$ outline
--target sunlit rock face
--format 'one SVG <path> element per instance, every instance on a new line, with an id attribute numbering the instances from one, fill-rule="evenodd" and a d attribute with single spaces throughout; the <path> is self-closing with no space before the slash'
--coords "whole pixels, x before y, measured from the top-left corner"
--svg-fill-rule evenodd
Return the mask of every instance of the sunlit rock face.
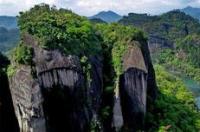
<path id="1" fill-rule="evenodd" d="M 32 75 L 31 67 L 27 66 L 21 66 L 11 78 L 10 76 L 10 88 L 13 100 L 14 107 L 20 130 L 20 132 L 46 132 L 46 122 L 44 117 L 43 106 L 43 99 L 40 87 L 38 82 L 37 79 L 33 78 Z"/>

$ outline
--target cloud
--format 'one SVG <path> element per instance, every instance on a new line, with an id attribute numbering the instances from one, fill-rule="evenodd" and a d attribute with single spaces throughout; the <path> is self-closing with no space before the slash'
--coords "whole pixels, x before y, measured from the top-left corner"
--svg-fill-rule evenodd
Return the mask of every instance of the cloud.
<path id="1" fill-rule="evenodd" d="M 144 13 L 155 14 L 159 14 L 173 9 L 182 8 L 189 5 L 197 7 L 200 7 L 200 0 L 0 0 L 0 15 L 17 15 L 19 11 L 23 11 L 27 10 L 36 4 L 43 3 L 47 3 L 51 5 L 55 5 L 59 7 L 70 9 L 79 14 L 89 16 L 103 10 L 112 10 L 122 15 L 126 14 L 129 12 Z"/>

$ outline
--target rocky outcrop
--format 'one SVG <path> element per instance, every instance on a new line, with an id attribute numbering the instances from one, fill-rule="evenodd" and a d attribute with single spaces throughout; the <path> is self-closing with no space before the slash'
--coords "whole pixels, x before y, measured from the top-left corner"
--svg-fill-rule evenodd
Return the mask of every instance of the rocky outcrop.
<path id="1" fill-rule="evenodd" d="M 120 95 L 121 99 L 122 111 L 124 121 L 124 125 L 126 129 L 133 130 L 138 130 L 142 128 L 143 128 L 144 122 L 144 118 L 146 111 L 147 83 L 147 76 L 148 70 L 147 72 L 147 67 L 145 64 L 144 58 L 140 48 L 137 46 L 141 45 L 136 41 L 133 41 L 131 45 L 129 47 L 127 52 L 125 53 L 123 61 L 124 73 L 121 75 L 120 80 Z"/>
<path id="2" fill-rule="evenodd" d="M 133 68 L 129 68 L 120 78 L 120 96 L 121 100 L 122 112 L 124 123 L 125 129 L 134 130 L 144 129 L 144 119 L 146 112 L 146 107 L 147 87 L 147 74 L 143 71 L 139 69 Z"/>
<path id="3" fill-rule="evenodd" d="M 20 129 L 20 132 L 46 132 L 46 122 L 44 117 L 43 106 L 43 98 L 39 84 L 37 80 L 38 79 L 33 78 L 32 73 L 31 67 L 29 66 L 20 66 L 12 77 L 10 77 L 10 89 L 12 94 L 13 102 L 15 110 L 15 113 L 17 117 Z"/>
<path id="4" fill-rule="evenodd" d="M 56 51 L 43 51 L 36 53 L 35 59 L 37 76 L 41 87 L 44 98 L 44 106 L 45 116 L 47 120 L 48 127 L 48 131 L 56 132 L 59 131 L 86 131 L 89 120 L 90 119 L 87 104 L 87 94 L 88 94 L 85 81 L 86 81 L 82 72 L 81 66 L 78 58 L 74 56 L 63 56 L 60 52 Z M 38 58 L 42 56 L 44 58 Z"/>
<path id="5" fill-rule="evenodd" d="M 119 97 L 116 97 L 116 104 L 114 108 L 114 117 L 118 117 L 117 118 L 118 123 L 115 123 L 115 127 L 119 129 L 123 124 L 125 132 L 126 131 L 134 131 L 144 129 L 144 120 L 147 109 L 147 96 L 151 96 L 149 97 L 153 100 L 155 100 L 157 93 L 157 89 L 155 80 L 154 75 L 154 71 L 152 70 L 153 66 L 152 67 L 150 55 L 148 49 L 148 45 L 144 42 L 131 41 L 133 42 L 130 44 L 128 49 L 124 56 L 123 61 L 123 65 L 124 73 L 120 76 L 119 83 Z M 139 48 L 139 45 L 141 45 L 141 48 Z M 150 91 L 149 93 L 146 91 Z M 122 115 L 122 117 L 119 116 Z M 120 106 L 119 104 L 120 101 Z"/>
<path id="6" fill-rule="evenodd" d="M 31 66 L 21 65 L 18 68 L 16 72 L 10 79 L 10 84 L 12 95 L 14 102 L 15 111 L 20 127 L 20 131 L 25 132 L 42 132 L 49 131 L 47 132 L 69 131 L 73 132 L 78 131 L 82 132 L 90 130 L 90 125 L 92 121 L 99 122 L 99 112 L 101 105 L 101 95 L 103 90 L 102 69 L 102 58 L 99 56 L 94 56 L 90 57 L 86 63 L 92 67 L 87 71 L 87 73 L 83 70 L 83 66 L 77 56 L 70 55 L 66 56 L 57 50 L 46 50 L 41 48 L 37 46 L 37 41 L 34 40 L 30 35 L 26 35 L 23 40 L 26 44 L 32 47 L 34 51 L 33 61 Z"/>
<path id="7" fill-rule="evenodd" d="M 78 56 L 72 55 L 64 55 L 58 50 L 47 50 L 39 47 L 36 41 L 29 35 L 22 40 L 27 44 L 32 47 L 34 52 L 33 58 L 31 66 L 23 65 L 19 65 L 13 76 L 9 78 L 11 92 L 13 100 L 14 108 L 17 118 L 19 126 L 21 132 L 54 132 L 67 131 L 74 132 L 78 131 L 83 132 L 88 132 L 91 128 L 91 124 L 95 126 L 95 131 L 110 131 L 112 128 L 111 124 L 106 125 L 101 123 L 102 119 L 101 115 L 103 87 L 103 80 L 103 67 L 106 68 L 103 63 L 103 58 L 100 56 L 90 56 L 84 65 Z M 114 114 L 109 117 L 114 119 L 113 126 L 118 131 L 122 126 L 124 130 L 133 131 L 144 129 L 144 120 L 148 105 L 147 99 L 154 101 L 157 95 L 157 91 L 154 72 L 148 48 L 146 41 L 133 41 L 128 45 L 128 49 L 124 55 L 122 63 L 124 72 L 122 74 L 119 78 L 119 92 L 115 98 L 113 113 Z M 105 126 L 109 128 L 102 128 Z"/>

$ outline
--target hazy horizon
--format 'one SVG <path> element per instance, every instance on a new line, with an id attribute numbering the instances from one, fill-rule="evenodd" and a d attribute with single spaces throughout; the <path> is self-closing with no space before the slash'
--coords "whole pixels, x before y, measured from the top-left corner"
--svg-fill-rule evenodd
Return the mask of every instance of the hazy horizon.
<path id="1" fill-rule="evenodd" d="M 110 0 L 109 2 L 106 0 L 24 0 L 26 1 L 20 0 L 14 0 L 16 1 L 10 0 L 5 0 L 7 1 L 0 0 L 0 15 L 3 16 L 16 16 L 21 11 L 25 11 L 37 4 L 44 3 L 51 5 L 55 5 L 56 7 L 61 8 L 69 9 L 76 13 L 80 15 L 87 16 L 91 16 L 101 11 L 106 11 L 110 10 L 115 12 L 119 14 L 120 15 L 126 15 L 131 12 L 138 13 L 147 13 L 152 15 L 156 15 L 161 14 L 168 11 L 176 9 L 181 9 L 186 7 L 189 6 L 200 8 L 200 0 L 177 0 L 171 1 L 165 0 L 159 1 L 161 0 L 143 0 L 137 1 L 139 0 L 127 0 L 121 1 L 123 0 Z"/>

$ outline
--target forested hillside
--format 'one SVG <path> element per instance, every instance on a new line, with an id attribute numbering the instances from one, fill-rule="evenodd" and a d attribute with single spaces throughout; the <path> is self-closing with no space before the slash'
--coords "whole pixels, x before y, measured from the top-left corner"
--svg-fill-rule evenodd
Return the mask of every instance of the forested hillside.
<path id="1" fill-rule="evenodd" d="M 199 69 L 200 65 L 199 64 L 200 60 L 199 56 L 200 52 L 199 46 L 200 34 L 200 25 L 199 20 L 195 19 L 191 16 L 187 15 L 179 10 L 175 10 L 158 16 L 150 16 L 146 14 L 137 14 L 131 13 L 127 16 L 120 20 L 120 23 L 126 25 L 131 25 L 136 26 L 142 28 L 146 32 L 149 39 L 149 44 L 150 48 L 153 48 L 152 52 L 152 56 L 154 60 L 159 63 L 166 65 L 171 68 L 174 68 L 181 71 L 199 81 L 199 74 L 196 74 Z"/>
<path id="2" fill-rule="evenodd" d="M 199 66 L 200 58 L 200 47 L 199 43 L 200 37 L 200 24 L 198 20 L 178 10 L 176 10 L 157 16 L 151 16 L 147 14 L 141 14 L 129 13 L 129 15 L 122 18 L 119 22 L 124 25 L 130 25 L 135 26 L 141 28 L 145 32 L 148 37 L 149 41 L 149 46 L 151 50 L 152 58 L 155 65 L 156 76 L 159 90 L 160 91 L 159 96 L 154 107 L 152 107 L 152 112 L 149 113 L 147 118 L 149 123 L 150 131 L 199 131 L 199 113 L 195 110 L 197 109 L 195 104 L 198 104 L 197 100 L 194 97 L 195 93 L 191 93 L 179 76 L 176 76 L 176 72 L 181 74 L 181 76 L 188 76 L 193 79 L 200 83 L 200 64 Z M 198 85 L 195 89 L 198 90 Z"/>

